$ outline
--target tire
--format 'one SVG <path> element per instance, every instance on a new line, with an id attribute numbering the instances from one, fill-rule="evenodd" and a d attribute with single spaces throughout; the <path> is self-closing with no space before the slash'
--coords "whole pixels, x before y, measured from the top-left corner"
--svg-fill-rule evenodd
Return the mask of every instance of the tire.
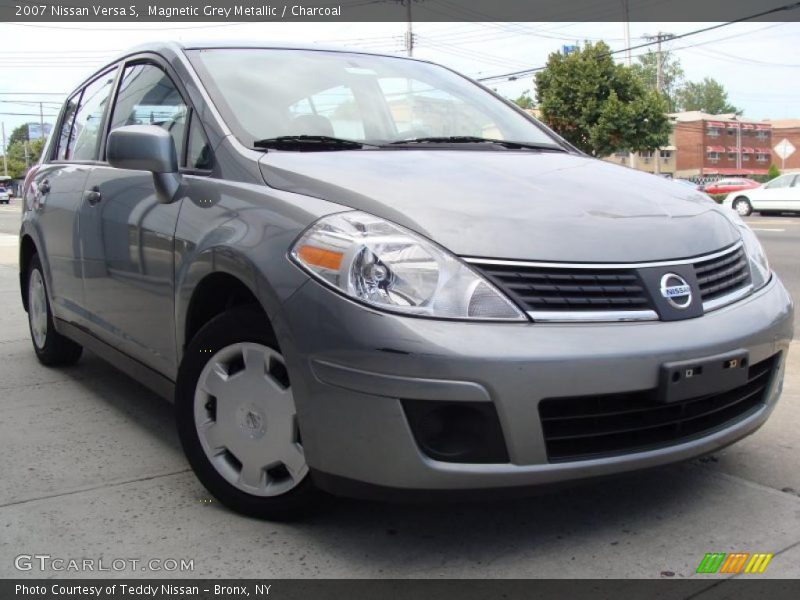
<path id="1" fill-rule="evenodd" d="M 34 254 L 29 263 L 26 281 L 28 304 L 28 321 L 34 350 L 40 362 L 48 367 L 73 365 L 80 357 L 83 349 L 80 345 L 58 333 L 55 329 L 45 281 L 41 264 L 38 254 Z"/>
<path id="2" fill-rule="evenodd" d="M 750 216 L 753 211 L 752 206 L 748 198 L 742 196 L 735 198 L 732 204 L 732 208 L 737 211 L 738 214 L 743 217 Z"/>
<path id="3" fill-rule="evenodd" d="M 201 482 L 214 497 L 230 509 L 249 516 L 271 520 L 291 520 L 307 515 L 317 506 L 322 495 L 313 484 L 303 453 L 290 382 L 284 361 L 263 312 L 249 308 L 235 308 L 217 316 L 200 329 L 188 346 L 179 369 L 175 399 L 176 418 L 180 440 L 190 465 Z"/>

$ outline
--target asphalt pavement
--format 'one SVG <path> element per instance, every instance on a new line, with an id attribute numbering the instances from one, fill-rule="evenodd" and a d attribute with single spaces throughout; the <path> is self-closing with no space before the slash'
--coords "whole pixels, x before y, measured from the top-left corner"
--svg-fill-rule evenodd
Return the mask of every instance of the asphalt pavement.
<path id="1" fill-rule="evenodd" d="M 88 352 L 74 368 L 44 369 L 34 358 L 19 297 L 14 236 L 20 212 L 0 205 L 0 406 L 0 447 L 3 453 L 0 474 L 0 577 L 175 576 L 175 571 L 141 571 L 149 559 L 193 560 L 193 570 L 181 574 L 193 577 L 590 577 L 705 578 L 711 588 L 721 576 L 694 573 L 706 552 L 767 552 L 775 555 L 762 577 L 800 577 L 800 427 L 800 348 L 791 352 L 783 397 L 769 422 L 754 435 L 706 459 L 550 492 L 530 499 L 472 504 L 403 505 L 332 499 L 321 513 L 304 523 L 280 524 L 251 520 L 231 513 L 212 500 L 189 471 L 173 427 L 171 406 Z M 800 273 L 796 250 L 800 241 L 800 217 L 750 218 L 775 267 L 795 296 L 800 299 Z M 111 572 L 17 571 L 15 557 L 36 554 L 65 558 L 145 561 Z"/>

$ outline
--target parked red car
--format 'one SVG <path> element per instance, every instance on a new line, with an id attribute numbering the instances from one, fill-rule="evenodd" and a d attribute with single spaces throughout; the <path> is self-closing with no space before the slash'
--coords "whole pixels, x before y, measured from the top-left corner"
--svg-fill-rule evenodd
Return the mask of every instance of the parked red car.
<path id="1" fill-rule="evenodd" d="M 721 179 L 715 182 L 705 185 L 704 190 L 707 194 L 725 194 L 737 191 L 759 187 L 761 184 L 753 180 L 745 178 L 728 178 L 724 179 Z"/>

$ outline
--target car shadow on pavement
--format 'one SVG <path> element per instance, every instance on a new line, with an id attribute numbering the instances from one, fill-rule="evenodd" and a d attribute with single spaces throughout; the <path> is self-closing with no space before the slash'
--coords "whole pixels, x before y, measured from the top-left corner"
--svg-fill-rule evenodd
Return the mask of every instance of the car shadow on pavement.
<path id="1" fill-rule="evenodd" d="M 333 499 L 329 507 L 310 522 L 299 524 L 306 534 L 318 543 L 327 545 L 330 552 L 359 552 L 361 561 L 370 556 L 379 561 L 395 545 L 406 547 L 414 555 L 413 562 L 430 564 L 434 570 L 445 559 L 444 550 L 457 547 L 462 558 L 471 558 L 475 564 L 500 561 L 506 553 L 518 557 L 521 549 L 536 548 L 537 554 L 557 550 L 562 560 L 569 555 L 568 547 L 577 544 L 598 544 L 598 551 L 617 552 L 616 546 L 634 543 L 637 537 L 648 536 L 646 524 L 653 525 L 676 513 L 687 500 L 698 496 L 698 469 L 677 465 L 544 490 L 527 498 L 463 503 L 388 503 Z"/>
<path id="2" fill-rule="evenodd" d="M 130 377 L 118 370 L 90 351 L 85 351 L 79 362 L 74 366 L 64 370 L 91 395 L 138 427 L 144 435 L 156 438 L 161 443 L 177 452 L 181 451 L 174 420 L 173 405 Z"/>

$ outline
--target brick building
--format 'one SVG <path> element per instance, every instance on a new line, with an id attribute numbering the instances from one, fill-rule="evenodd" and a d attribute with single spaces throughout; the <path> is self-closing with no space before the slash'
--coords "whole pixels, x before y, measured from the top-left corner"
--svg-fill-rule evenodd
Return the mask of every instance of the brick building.
<path id="1" fill-rule="evenodd" d="M 784 119 L 782 120 L 770 120 L 764 121 L 772 126 L 773 149 L 778 144 L 785 138 L 798 150 L 784 161 L 772 151 L 772 163 L 783 171 L 793 172 L 800 171 L 800 119 Z"/>
<path id="2" fill-rule="evenodd" d="M 772 125 L 768 122 L 761 122 L 744 119 L 732 114 L 728 115 L 712 115 L 697 111 L 670 114 L 673 123 L 676 152 L 675 177 L 685 177 L 741 175 L 742 176 L 767 174 L 770 163 L 774 161 L 772 150 Z"/>
<path id="3" fill-rule="evenodd" d="M 652 151 L 645 151 L 634 153 L 632 163 L 628 152 L 619 152 L 604 158 L 603 160 L 624 166 L 631 166 L 635 169 L 651 173 L 656 173 L 656 164 L 658 161 L 658 173 L 669 176 L 674 176 L 676 168 L 676 149 L 673 132 L 670 136 L 667 146 L 662 147 L 658 150 Z"/>

